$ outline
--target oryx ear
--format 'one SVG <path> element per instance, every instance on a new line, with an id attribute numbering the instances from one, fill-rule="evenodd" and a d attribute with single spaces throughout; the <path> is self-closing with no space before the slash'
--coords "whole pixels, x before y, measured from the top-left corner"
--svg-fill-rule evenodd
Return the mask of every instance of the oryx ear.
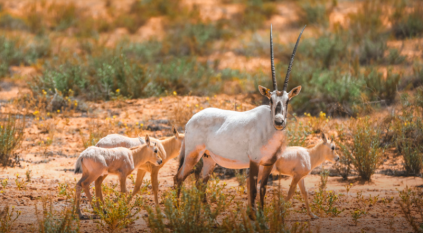
<path id="1" fill-rule="evenodd" d="M 260 85 L 258 87 L 260 93 L 264 96 L 265 96 L 270 99 L 271 95 L 270 94 L 270 89 L 267 88 Z"/>
<path id="2" fill-rule="evenodd" d="M 326 142 L 327 144 L 327 139 L 326 135 L 322 132 L 322 138 L 325 144 Z"/>
<path id="3" fill-rule="evenodd" d="M 145 141 L 147 146 L 150 146 L 150 139 L 148 135 L 145 136 Z"/>
<path id="4" fill-rule="evenodd" d="M 294 97 L 299 94 L 301 90 L 301 86 L 298 86 L 296 87 L 289 92 L 289 98 L 290 100 Z"/>
<path id="5" fill-rule="evenodd" d="M 173 133 L 176 138 L 179 138 L 179 134 L 175 126 L 173 126 L 172 129 Z"/>
<path id="6" fill-rule="evenodd" d="M 138 138 L 142 146 L 145 142 L 145 140 L 138 136 Z"/>

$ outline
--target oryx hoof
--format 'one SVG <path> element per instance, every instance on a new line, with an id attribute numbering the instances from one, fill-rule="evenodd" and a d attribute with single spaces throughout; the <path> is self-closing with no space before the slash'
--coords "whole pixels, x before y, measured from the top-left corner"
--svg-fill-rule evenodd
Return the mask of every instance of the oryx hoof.
<path id="1" fill-rule="evenodd" d="M 256 219 L 256 215 L 255 210 L 251 210 L 249 214 L 248 212 L 248 218 L 249 216 L 250 220 L 255 221 Z"/>
<path id="2" fill-rule="evenodd" d="M 319 217 L 312 213 L 311 212 L 310 216 L 312 220 L 319 219 Z"/>
<path id="3" fill-rule="evenodd" d="M 82 220 L 91 220 L 92 218 L 90 216 L 84 215 L 79 215 L 79 219 Z"/>

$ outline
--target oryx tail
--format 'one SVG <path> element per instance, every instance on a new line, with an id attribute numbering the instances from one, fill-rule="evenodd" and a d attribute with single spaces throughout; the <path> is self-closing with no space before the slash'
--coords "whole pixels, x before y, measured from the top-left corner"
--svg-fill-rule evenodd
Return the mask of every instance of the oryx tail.
<path id="1" fill-rule="evenodd" d="M 83 157 L 80 156 L 77 160 L 76 165 L 75 163 L 75 168 L 74 173 L 77 174 L 82 173 L 82 163 Z"/>

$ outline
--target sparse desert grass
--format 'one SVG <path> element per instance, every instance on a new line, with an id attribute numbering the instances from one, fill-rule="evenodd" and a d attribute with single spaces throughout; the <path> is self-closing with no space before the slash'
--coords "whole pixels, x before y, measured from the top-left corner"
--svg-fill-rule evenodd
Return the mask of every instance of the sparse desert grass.
<path id="1" fill-rule="evenodd" d="M 115 123 L 114 119 L 106 119 L 104 123 L 102 120 L 96 119 L 88 124 L 88 136 L 85 136 L 83 132 L 79 131 L 80 136 L 82 144 L 84 148 L 87 148 L 91 146 L 95 146 L 100 139 L 106 136 L 110 133 L 112 128 Z"/>
<path id="2" fill-rule="evenodd" d="M 403 38 L 421 36 L 423 33 L 423 6 L 422 2 L 418 1 L 410 1 L 400 0 L 395 2 L 394 11 L 389 19 L 392 23 L 392 33 L 398 38 Z"/>
<path id="3" fill-rule="evenodd" d="M 338 1 L 326 1 L 318 0 L 306 1 L 298 1 L 299 10 L 298 11 L 299 19 L 299 23 L 302 25 L 306 24 L 309 25 L 317 25 L 325 27 L 329 26 L 329 16 L 333 9 L 336 5 Z"/>
<path id="4" fill-rule="evenodd" d="M 15 207 L 10 207 L 9 205 L 5 205 L 0 211 L 0 232 L 4 233 L 8 233 L 12 231 L 12 228 L 14 224 L 21 214 L 21 212 L 17 210 L 15 210 Z"/>
<path id="5" fill-rule="evenodd" d="M 265 21 L 269 19 L 274 15 L 278 14 L 278 11 L 274 2 L 269 1 L 253 0 L 243 0 L 239 2 L 243 4 L 244 9 L 238 13 L 232 16 L 232 18 L 228 20 L 228 24 L 233 28 L 244 30 L 250 30 L 254 31 L 262 27 Z"/>
<path id="6" fill-rule="evenodd" d="M 420 219 L 423 219 L 423 202 L 419 194 L 422 191 L 417 188 L 412 189 L 407 186 L 404 190 L 400 191 L 399 192 L 399 204 L 401 208 L 401 210 L 405 217 L 407 221 L 411 226 L 413 228 L 414 232 L 423 232 L 423 224 L 417 220 L 417 216 L 420 215 Z"/>
<path id="7" fill-rule="evenodd" d="M 57 208 L 54 204 L 51 197 L 43 196 L 40 201 L 42 208 L 40 211 L 35 204 L 35 213 L 37 220 L 37 229 L 33 229 L 33 231 L 37 231 L 41 233 L 66 232 L 73 233 L 79 232 L 80 226 L 78 216 L 74 214 L 74 205 L 72 199 L 66 199 L 64 207 Z"/>
<path id="8" fill-rule="evenodd" d="M 25 116 L 17 115 L 9 113 L 10 114 L 2 114 L 0 120 L 0 141 L 2 146 L 0 148 L 0 163 L 2 167 L 14 165 L 17 161 L 15 159 L 15 152 L 19 147 L 24 139 L 24 130 L 26 122 Z"/>

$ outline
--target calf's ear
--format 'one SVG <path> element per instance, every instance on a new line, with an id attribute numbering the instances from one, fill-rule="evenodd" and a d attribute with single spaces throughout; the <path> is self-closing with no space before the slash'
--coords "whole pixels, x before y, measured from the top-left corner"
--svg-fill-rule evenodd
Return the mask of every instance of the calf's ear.
<path id="1" fill-rule="evenodd" d="M 146 135 L 145 139 L 147 147 L 148 146 L 150 146 L 150 139 L 148 135 Z"/>

